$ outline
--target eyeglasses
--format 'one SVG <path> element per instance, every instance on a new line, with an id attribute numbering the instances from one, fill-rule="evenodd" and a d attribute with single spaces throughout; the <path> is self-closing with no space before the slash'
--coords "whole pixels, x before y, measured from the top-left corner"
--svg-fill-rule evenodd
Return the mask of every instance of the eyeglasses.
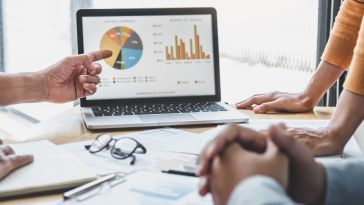
<path id="1" fill-rule="evenodd" d="M 122 159 L 133 158 L 130 162 L 131 165 L 134 165 L 136 160 L 136 155 L 135 157 L 134 153 L 141 154 L 145 154 L 146 152 L 146 148 L 140 143 L 136 140 L 132 138 L 124 137 L 126 138 L 115 139 L 111 136 L 108 134 L 104 134 L 97 136 L 95 140 L 89 145 L 85 145 L 85 147 L 89 152 L 93 154 L 101 151 L 105 149 L 110 150 L 111 154 L 111 156 L 117 159 L 124 160 Z"/>

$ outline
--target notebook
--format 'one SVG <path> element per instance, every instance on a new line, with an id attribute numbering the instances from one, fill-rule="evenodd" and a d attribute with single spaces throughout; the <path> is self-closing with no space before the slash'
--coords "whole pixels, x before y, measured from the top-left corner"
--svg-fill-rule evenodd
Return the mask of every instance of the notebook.
<path id="1" fill-rule="evenodd" d="M 75 155 L 67 152 L 49 141 L 40 141 L 36 142 L 33 142 L 17 144 L 12 144 L 11 146 L 17 154 L 34 154 L 34 159 L 33 163 L 15 171 L 5 178 L 0 181 L 0 198 L 9 197 L 27 194 L 58 190 L 74 187 L 78 186 L 96 179 L 96 174 Z"/>

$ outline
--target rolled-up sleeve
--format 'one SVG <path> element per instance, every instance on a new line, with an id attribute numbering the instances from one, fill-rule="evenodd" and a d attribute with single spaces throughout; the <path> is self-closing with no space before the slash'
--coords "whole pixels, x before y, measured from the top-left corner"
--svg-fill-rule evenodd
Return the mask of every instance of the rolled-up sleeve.
<path id="1" fill-rule="evenodd" d="M 352 61 L 354 50 L 358 37 L 359 30 L 363 15 L 364 4 L 354 0 L 345 0 L 342 5 L 338 14 L 336 18 L 334 26 L 327 44 L 326 45 L 325 50 L 322 56 L 322 59 L 330 63 L 338 66 L 345 69 L 349 67 Z"/>
<path id="2" fill-rule="evenodd" d="M 286 205 L 291 205 L 295 204 L 288 196 L 280 184 L 273 179 L 269 177 L 265 176 L 254 176 L 248 178 L 241 182 L 237 185 L 232 193 L 228 202 L 228 205 L 242 205 L 246 204 L 253 205 L 271 205 L 275 204 Z"/>
<path id="3" fill-rule="evenodd" d="M 362 20 L 361 26 L 357 43 L 354 51 L 354 55 L 347 78 L 344 84 L 344 88 L 350 91 L 360 95 L 364 96 L 364 20 Z"/>

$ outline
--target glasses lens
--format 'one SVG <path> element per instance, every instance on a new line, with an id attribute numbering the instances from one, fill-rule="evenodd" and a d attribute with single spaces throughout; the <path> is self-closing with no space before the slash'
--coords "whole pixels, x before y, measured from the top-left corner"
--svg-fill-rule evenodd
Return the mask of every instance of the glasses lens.
<path id="1" fill-rule="evenodd" d="M 99 135 L 91 145 L 89 149 L 90 152 L 96 152 L 101 150 L 109 144 L 109 143 L 112 139 L 113 138 L 109 135 L 100 135 L 100 137 Z"/>
<path id="2" fill-rule="evenodd" d="M 137 142 L 136 141 L 129 138 L 124 138 L 117 140 L 114 146 L 113 152 L 112 150 L 113 155 L 116 155 L 116 157 L 126 157 L 130 155 L 134 151 L 137 146 Z"/>

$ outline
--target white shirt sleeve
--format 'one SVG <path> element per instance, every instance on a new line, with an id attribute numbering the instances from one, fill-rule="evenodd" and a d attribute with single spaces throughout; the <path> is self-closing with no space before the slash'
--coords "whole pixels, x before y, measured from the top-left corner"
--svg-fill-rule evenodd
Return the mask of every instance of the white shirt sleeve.
<path id="1" fill-rule="evenodd" d="M 323 164 L 325 168 L 326 172 L 326 197 L 325 204 L 330 205 L 339 205 L 343 204 L 350 205 L 359 205 L 364 204 L 364 159 L 352 159 L 350 160 L 343 160 L 343 161 L 327 163 Z"/>
<path id="2" fill-rule="evenodd" d="M 296 203 L 291 200 L 284 190 L 280 184 L 273 179 L 269 177 L 265 176 L 254 176 L 246 179 L 239 183 L 234 189 L 228 201 L 228 205 L 242 205 L 246 204 L 253 205 L 273 205 L 277 204 L 284 205 L 292 205 Z"/>

